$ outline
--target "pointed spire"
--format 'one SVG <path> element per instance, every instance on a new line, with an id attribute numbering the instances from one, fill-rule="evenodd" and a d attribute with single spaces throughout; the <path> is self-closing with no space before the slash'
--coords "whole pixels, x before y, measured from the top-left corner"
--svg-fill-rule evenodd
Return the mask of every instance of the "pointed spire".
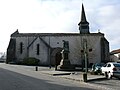
<path id="1" fill-rule="evenodd" d="M 87 22 L 85 13 L 83 4 L 82 3 L 82 7 L 81 18 L 81 22 Z"/>
<path id="2" fill-rule="evenodd" d="M 79 24 L 78 25 L 81 23 L 88 23 L 86 19 L 85 11 L 84 10 L 84 6 L 82 2 L 82 7 L 81 16 L 81 20 Z"/>
<path id="3" fill-rule="evenodd" d="M 81 34 L 86 34 L 90 33 L 89 30 L 89 23 L 87 21 L 84 9 L 84 6 L 82 2 L 82 7 L 81 16 L 81 20 L 79 24 L 77 25 L 79 25 L 79 29 Z"/>

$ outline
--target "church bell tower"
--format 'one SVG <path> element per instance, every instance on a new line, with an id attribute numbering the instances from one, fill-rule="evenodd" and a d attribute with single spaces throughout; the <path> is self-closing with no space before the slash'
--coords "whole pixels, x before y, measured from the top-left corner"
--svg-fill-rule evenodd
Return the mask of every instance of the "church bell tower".
<path id="1" fill-rule="evenodd" d="M 90 33 L 89 30 L 89 23 L 87 22 L 85 13 L 83 3 L 82 5 L 81 18 L 81 20 L 79 24 L 78 24 L 80 32 L 80 34 L 89 34 Z"/>

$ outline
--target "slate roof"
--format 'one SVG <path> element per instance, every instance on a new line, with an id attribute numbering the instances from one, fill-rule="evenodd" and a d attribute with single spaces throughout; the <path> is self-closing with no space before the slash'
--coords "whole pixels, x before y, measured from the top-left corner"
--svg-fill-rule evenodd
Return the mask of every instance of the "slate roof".
<path id="1" fill-rule="evenodd" d="M 81 17 L 81 20 L 79 24 L 77 25 L 83 24 L 87 24 L 85 23 L 89 24 L 87 21 L 84 8 L 83 4 L 82 5 Z"/>
<path id="2" fill-rule="evenodd" d="M 110 52 L 111 56 L 112 54 L 116 54 L 120 53 L 120 49 L 116 49 L 118 50 L 114 50 Z"/>
<path id="3" fill-rule="evenodd" d="M 40 37 L 45 36 L 79 36 L 86 35 L 84 34 L 76 33 L 19 33 L 18 30 L 16 31 L 12 34 L 11 33 L 11 37 L 31 37 L 32 36 L 37 37 L 42 36 Z M 89 33 L 91 34 L 86 34 L 87 35 L 92 36 L 90 35 L 100 36 L 105 34 L 102 33 Z"/>

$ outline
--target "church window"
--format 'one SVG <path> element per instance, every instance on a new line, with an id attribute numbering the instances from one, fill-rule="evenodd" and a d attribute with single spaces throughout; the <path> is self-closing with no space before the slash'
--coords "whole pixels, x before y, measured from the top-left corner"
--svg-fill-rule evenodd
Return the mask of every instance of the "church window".
<path id="1" fill-rule="evenodd" d="M 92 48 L 91 49 L 90 47 L 89 52 L 92 52 Z"/>
<path id="2" fill-rule="evenodd" d="M 23 52 L 23 43 L 21 41 L 20 46 L 20 54 L 24 53 Z"/>
<path id="3" fill-rule="evenodd" d="M 37 55 L 39 55 L 40 47 L 39 46 L 41 45 L 37 44 Z"/>

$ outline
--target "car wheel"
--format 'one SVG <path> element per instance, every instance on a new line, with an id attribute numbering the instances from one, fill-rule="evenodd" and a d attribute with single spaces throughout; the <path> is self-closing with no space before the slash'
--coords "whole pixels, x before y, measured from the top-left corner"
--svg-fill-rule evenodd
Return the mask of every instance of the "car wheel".
<path id="1" fill-rule="evenodd" d="M 108 79 L 112 79 L 112 76 L 110 72 L 107 73 Z"/>
<path id="2" fill-rule="evenodd" d="M 104 74 L 107 79 L 108 77 L 108 73 L 106 71 Z"/>

